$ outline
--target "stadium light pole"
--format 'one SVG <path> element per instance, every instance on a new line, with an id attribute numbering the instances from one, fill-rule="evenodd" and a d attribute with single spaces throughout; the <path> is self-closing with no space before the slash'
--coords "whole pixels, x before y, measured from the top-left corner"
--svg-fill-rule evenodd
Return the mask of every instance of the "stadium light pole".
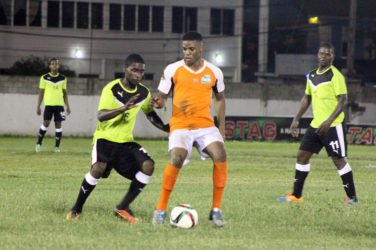
<path id="1" fill-rule="evenodd" d="M 258 82 L 260 83 L 264 83 L 265 81 L 265 74 L 267 73 L 268 53 L 268 37 L 269 15 L 269 0 L 260 0 L 259 13 L 259 21 L 258 44 Z"/>
<path id="2" fill-rule="evenodd" d="M 349 17 L 349 31 L 347 47 L 347 75 L 352 77 L 355 73 L 354 64 L 354 52 L 355 46 L 356 26 L 356 18 L 357 0 L 351 0 L 350 4 Z"/>

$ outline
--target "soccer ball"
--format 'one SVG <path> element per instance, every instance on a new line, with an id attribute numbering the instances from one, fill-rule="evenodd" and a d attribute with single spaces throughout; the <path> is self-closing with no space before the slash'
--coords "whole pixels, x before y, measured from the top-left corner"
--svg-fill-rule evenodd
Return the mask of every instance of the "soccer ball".
<path id="1" fill-rule="evenodd" d="M 178 206 L 177 206 L 171 211 L 170 220 L 171 225 L 175 227 L 182 228 L 192 228 L 196 226 L 198 222 L 198 215 L 196 211 L 191 205 L 186 204 L 182 204 Z"/>

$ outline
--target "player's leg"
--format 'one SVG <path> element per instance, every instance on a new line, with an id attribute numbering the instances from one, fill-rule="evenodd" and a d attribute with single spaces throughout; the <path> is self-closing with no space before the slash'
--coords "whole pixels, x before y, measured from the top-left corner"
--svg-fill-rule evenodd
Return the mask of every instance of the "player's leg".
<path id="1" fill-rule="evenodd" d="M 155 210 L 153 220 L 153 224 L 163 224 L 165 219 L 168 202 L 178 176 L 180 169 L 183 165 L 187 163 L 192 150 L 193 140 L 190 131 L 183 129 L 179 129 L 172 132 L 169 137 L 169 141 L 170 161 L 166 167 L 164 171 L 161 193 L 160 198 Z"/>
<path id="2" fill-rule="evenodd" d="M 328 154 L 332 159 L 334 163 L 338 170 L 338 173 L 342 180 L 344 189 L 347 195 L 348 199 L 343 203 L 348 204 L 358 204 L 358 200 L 357 200 L 352 170 L 349 164 L 346 159 L 347 151 L 347 144 L 344 131 L 344 127 L 343 123 L 338 125 L 330 128 L 327 134 L 325 135 L 324 140 L 325 146 Z"/>
<path id="3" fill-rule="evenodd" d="M 214 164 L 213 169 L 213 201 L 210 213 L 209 219 L 213 220 L 214 224 L 219 227 L 224 226 L 225 222 L 223 218 L 221 209 L 221 205 L 224 189 L 226 185 L 227 175 L 227 166 L 226 153 L 224 143 L 219 141 L 215 141 L 206 146 L 204 150 L 212 159 Z"/>
<path id="4" fill-rule="evenodd" d="M 40 152 L 41 150 L 42 142 L 52 118 L 53 113 L 52 112 L 50 108 L 50 106 L 46 106 L 43 113 L 43 123 L 40 128 L 39 131 L 38 135 L 38 139 L 35 150 L 37 151 L 35 152 Z"/>
<path id="5" fill-rule="evenodd" d="M 62 136 L 62 121 L 66 120 L 65 119 L 65 115 L 64 108 L 63 106 L 56 106 L 55 112 L 54 112 L 55 130 L 55 136 L 56 140 L 55 145 L 55 152 L 60 152 L 60 144 Z"/>
<path id="6" fill-rule="evenodd" d="M 145 149 L 138 144 L 133 142 L 134 143 L 124 143 L 124 152 L 120 154 L 120 158 L 118 163 L 114 167 L 118 172 L 118 173 L 127 178 L 133 180 L 130 184 L 129 188 L 125 196 L 121 202 L 115 209 L 115 214 L 131 223 L 137 223 L 138 219 L 135 218 L 133 213 L 131 209 L 130 210 L 130 205 L 143 190 L 149 182 L 154 171 L 154 162 Z"/>
<path id="7" fill-rule="evenodd" d="M 277 200 L 283 202 L 290 201 L 299 203 L 303 202 L 302 191 L 303 193 L 304 184 L 310 170 L 310 159 L 313 153 L 317 153 L 321 150 L 323 146 L 318 136 L 315 132 L 315 128 L 309 127 L 306 132 L 303 138 L 299 149 L 297 154 L 297 158 L 295 166 L 295 175 L 294 180 L 293 191 L 284 197 L 277 198 Z"/>
<path id="8" fill-rule="evenodd" d="M 155 210 L 153 222 L 155 224 L 163 224 L 166 216 L 166 212 L 170 196 L 173 189 L 178 176 L 180 170 L 183 165 L 184 161 L 188 154 L 187 150 L 183 148 L 173 148 L 171 151 L 171 157 L 170 161 L 166 167 L 164 171 L 161 193 L 160 194 L 160 198 Z"/>
<path id="9" fill-rule="evenodd" d="M 62 122 L 60 121 L 55 121 L 55 152 L 60 152 L 60 144 L 62 136 Z"/>
<path id="10" fill-rule="evenodd" d="M 98 183 L 101 177 L 107 177 L 110 173 L 111 169 L 108 164 L 116 151 L 116 149 L 113 144 L 115 144 L 102 139 L 98 139 L 94 144 L 92 152 L 92 165 L 91 169 L 85 176 L 82 182 L 78 196 L 75 204 L 67 216 L 67 220 L 77 220 L 81 214 L 83 206 L 86 200 L 89 196 L 92 191 Z"/>
<path id="11" fill-rule="evenodd" d="M 69 220 L 78 220 L 79 217 L 82 211 L 83 206 L 85 202 L 89 196 L 92 191 L 98 183 L 100 178 L 106 170 L 107 164 L 103 162 L 96 162 L 93 166 L 92 164 L 92 169 L 86 174 L 82 182 L 78 196 L 76 201 L 73 207 L 69 212 L 67 216 L 68 221 Z"/>

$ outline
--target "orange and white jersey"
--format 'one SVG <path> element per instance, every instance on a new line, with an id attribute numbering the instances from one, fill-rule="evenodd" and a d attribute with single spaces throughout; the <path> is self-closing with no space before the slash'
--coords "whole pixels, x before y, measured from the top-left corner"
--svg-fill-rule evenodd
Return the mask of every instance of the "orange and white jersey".
<path id="1" fill-rule="evenodd" d="M 212 118 L 210 114 L 210 107 L 212 100 L 212 91 L 219 93 L 224 91 L 225 88 L 223 78 L 223 73 L 219 68 L 203 59 L 203 65 L 199 70 L 194 71 L 184 64 L 184 60 L 180 60 L 167 66 L 164 71 L 159 84 L 158 90 L 163 93 L 168 94 L 172 91 L 173 105 L 172 116 L 169 123 L 170 125 L 170 133 L 176 129 L 188 129 L 190 130 L 215 126 Z"/>

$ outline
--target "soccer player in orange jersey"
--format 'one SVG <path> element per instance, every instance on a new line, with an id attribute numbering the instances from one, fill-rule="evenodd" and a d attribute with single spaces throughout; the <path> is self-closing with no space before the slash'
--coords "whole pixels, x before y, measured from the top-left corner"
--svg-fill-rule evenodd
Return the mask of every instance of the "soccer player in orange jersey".
<path id="1" fill-rule="evenodd" d="M 197 32 L 188 32 L 183 37 L 182 46 L 184 59 L 168 65 L 165 69 L 158 87 L 159 93 L 153 96 L 151 102 L 155 108 L 163 108 L 169 94 L 173 91 L 173 105 L 172 116 L 169 122 L 170 126 L 169 145 L 169 149 L 171 156 L 170 160 L 164 172 L 162 188 L 159 202 L 154 213 L 153 224 L 163 224 L 165 220 L 168 201 L 180 170 L 182 166 L 188 163 L 193 146 L 195 146 L 203 159 L 210 157 L 213 161 L 213 201 L 209 219 L 212 220 L 217 227 L 222 227 L 225 223 L 222 215 L 221 206 L 222 197 L 227 177 L 227 168 L 226 153 L 224 145 L 225 110 L 225 106 L 223 74 L 220 69 L 202 58 L 203 48 L 202 36 Z M 214 102 L 214 106 L 218 121 L 218 129 L 215 125 L 210 113 L 210 109 L 213 91 L 215 97 Z"/>

